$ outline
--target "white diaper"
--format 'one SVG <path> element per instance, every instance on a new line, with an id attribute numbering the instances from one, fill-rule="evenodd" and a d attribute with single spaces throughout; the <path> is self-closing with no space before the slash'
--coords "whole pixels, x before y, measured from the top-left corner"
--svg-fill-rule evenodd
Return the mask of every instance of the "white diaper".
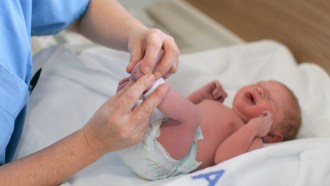
<path id="1" fill-rule="evenodd" d="M 147 179 L 152 180 L 156 180 L 174 176 L 188 173 L 194 170 L 200 166 L 201 162 L 196 161 L 197 144 L 197 140 L 204 138 L 203 137 L 200 128 L 197 130 L 193 144 L 190 150 L 184 159 L 180 160 L 176 160 L 170 157 L 169 153 L 165 150 L 163 146 L 157 141 L 157 137 L 161 134 L 159 129 L 162 123 L 166 118 L 159 110 L 153 115 L 152 120 L 145 138 L 142 142 L 137 145 L 130 148 L 124 150 L 120 152 L 120 157 L 124 163 L 132 169 L 136 173 L 141 177 Z"/>

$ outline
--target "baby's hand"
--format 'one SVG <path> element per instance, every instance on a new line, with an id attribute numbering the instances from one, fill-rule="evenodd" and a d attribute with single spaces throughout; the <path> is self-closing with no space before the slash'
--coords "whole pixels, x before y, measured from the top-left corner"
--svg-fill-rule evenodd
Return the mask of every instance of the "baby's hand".
<path id="1" fill-rule="evenodd" d="M 250 120 L 248 123 L 248 124 L 252 124 L 256 126 L 257 130 L 257 135 L 258 137 L 262 137 L 266 136 L 269 132 L 271 128 L 273 122 L 272 115 L 269 111 L 265 111 L 259 116 Z"/>
<path id="2" fill-rule="evenodd" d="M 213 81 L 214 86 L 215 85 L 214 89 L 212 93 L 215 100 L 217 100 L 222 103 L 223 103 L 226 98 L 227 98 L 227 94 L 225 90 L 223 88 L 219 81 Z"/>
<path id="3" fill-rule="evenodd" d="M 227 94 L 223 88 L 218 80 L 215 80 L 202 87 L 201 90 L 203 92 L 204 98 L 209 99 L 216 100 L 222 103 L 223 103 L 227 96 Z"/>

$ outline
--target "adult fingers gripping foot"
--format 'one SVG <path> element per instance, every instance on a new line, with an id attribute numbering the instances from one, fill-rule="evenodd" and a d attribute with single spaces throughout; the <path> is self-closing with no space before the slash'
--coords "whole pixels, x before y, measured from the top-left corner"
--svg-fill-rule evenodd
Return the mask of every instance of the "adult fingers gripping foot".
<path id="1" fill-rule="evenodd" d="M 104 154 L 108 152 L 116 151 L 138 143 L 142 139 L 145 134 L 146 128 L 148 125 L 148 121 L 152 111 L 159 104 L 166 94 L 166 86 L 161 87 L 154 92 L 143 104 L 132 111 L 132 109 L 136 102 L 145 90 L 155 81 L 154 75 L 150 74 L 142 77 L 130 86 L 123 89 L 101 106 L 83 128 L 84 136 L 89 148 L 94 152 Z"/>
<path id="2" fill-rule="evenodd" d="M 175 42 L 174 38 L 168 35 L 157 29 L 150 29 L 146 37 L 145 44 L 146 49 L 145 50 L 145 54 L 143 58 L 143 63 L 141 69 L 144 74 L 150 73 L 154 73 L 156 79 L 162 77 L 167 78 L 170 74 L 175 73 L 178 65 L 179 50 Z"/>
<path id="3" fill-rule="evenodd" d="M 143 65 L 143 69 L 140 70 L 145 74 L 153 73 L 152 72 L 153 68 L 152 67 L 155 60 L 150 58 L 156 57 L 158 53 L 162 46 L 163 39 L 163 35 L 158 33 L 162 33 L 160 30 L 156 29 L 146 29 L 148 30 L 138 31 L 140 32 L 135 32 L 129 40 L 129 45 L 128 47 L 131 55 L 130 62 L 126 69 L 127 72 L 130 73 L 136 64 L 142 60 L 143 60 L 147 59 L 145 63 Z"/>
<path id="4" fill-rule="evenodd" d="M 130 61 L 126 69 L 127 72 L 130 73 L 136 64 L 143 59 L 145 52 L 144 41 L 145 43 L 145 33 L 149 32 L 147 28 L 143 29 L 145 30 L 140 30 L 136 31 L 131 35 L 129 39 L 128 48 L 130 55 Z"/>
<path id="5" fill-rule="evenodd" d="M 154 71 L 155 73 L 156 79 L 160 78 L 158 77 L 168 78 L 169 76 L 177 71 L 179 61 L 179 57 L 180 53 L 176 43 L 175 42 L 174 38 L 168 35 L 164 41 L 163 46 L 164 54 L 159 63 L 159 65 L 157 65 Z"/>
<path id="6" fill-rule="evenodd" d="M 149 123 L 150 118 L 153 111 L 162 101 L 164 99 L 170 88 L 170 87 L 166 82 L 155 89 L 148 97 L 144 99 L 142 103 L 135 108 L 134 109 L 131 115 L 130 119 L 132 119 L 132 121 L 137 121 L 135 122 L 139 124 L 133 126 L 135 129 L 134 133 L 132 133 L 132 140 L 137 142 L 135 143 L 137 143 L 141 140 L 142 140 L 147 130 Z"/>
<path id="7" fill-rule="evenodd" d="M 129 77 L 125 77 L 125 78 L 120 81 L 119 81 L 116 92 L 117 93 L 123 89 L 127 86 L 129 85 L 130 82 L 131 84 L 130 79 Z"/>
<path id="8" fill-rule="evenodd" d="M 146 33 L 144 37 L 143 44 L 144 46 L 143 63 L 141 67 L 141 71 L 145 74 L 147 74 L 152 73 L 152 72 L 154 69 L 154 65 L 156 65 L 156 60 L 162 47 L 162 44 L 164 39 L 164 35 L 160 30 L 156 29 L 149 29 Z"/>
<path id="9" fill-rule="evenodd" d="M 130 51 L 131 57 L 130 62 L 126 69 L 127 72 L 130 73 L 136 64 L 142 60 L 141 70 L 144 74 L 148 74 L 153 73 L 158 80 L 161 77 L 166 78 L 175 73 L 178 67 L 179 57 L 179 50 L 174 38 L 164 33 L 158 29 L 147 29 L 142 31 L 134 32 L 129 39 L 128 50 Z M 161 53 L 164 52 L 164 55 Z"/>
<path id="10" fill-rule="evenodd" d="M 129 143 L 128 145 L 132 145 L 137 143 L 141 141 L 146 133 L 150 118 L 153 111 L 162 101 L 169 90 L 169 84 L 164 85 L 159 87 L 147 98 L 139 105 L 132 110 L 134 111 L 129 110 L 129 114 L 127 114 L 127 118 L 126 125 L 123 130 L 121 134 L 123 139 L 127 139 Z M 124 93 L 122 97 L 123 101 L 121 104 L 125 108 L 132 108 L 136 101 L 146 89 L 146 88 L 150 86 L 150 82 L 145 82 L 144 78 L 145 79 L 152 80 L 152 84 L 154 80 L 154 75 L 149 74 L 142 77 L 137 80 L 137 83 L 135 83 Z M 140 86 L 140 83 L 143 83 L 143 86 Z"/>

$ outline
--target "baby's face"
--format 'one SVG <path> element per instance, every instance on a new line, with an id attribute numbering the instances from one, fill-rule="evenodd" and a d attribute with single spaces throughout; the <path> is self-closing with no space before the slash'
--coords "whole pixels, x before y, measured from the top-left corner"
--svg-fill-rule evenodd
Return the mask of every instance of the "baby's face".
<path id="1" fill-rule="evenodd" d="M 291 105 L 290 98 L 290 94 L 288 90 L 284 86 L 278 82 L 274 81 L 262 81 L 255 84 L 248 85 L 241 88 L 236 94 L 234 98 L 233 104 L 233 108 L 235 112 L 239 115 L 244 122 L 248 122 L 251 119 L 260 115 L 264 111 L 271 111 L 273 118 L 273 124 L 277 123 L 283 119 L 284 115 L 284 111 L 283 110 L 287 108 L 290 103 Z M 274 128 L 275 126 L 271 127 Z"/>

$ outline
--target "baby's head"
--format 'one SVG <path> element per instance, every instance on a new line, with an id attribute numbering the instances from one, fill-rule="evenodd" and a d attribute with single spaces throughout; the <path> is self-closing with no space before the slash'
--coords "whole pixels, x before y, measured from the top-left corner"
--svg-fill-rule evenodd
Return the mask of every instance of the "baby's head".
<path id="1" fill-rule="evenodd" d="M 295 138 L 298 132 L 301 125 L 301 113 L 299 104 L 297 98 L 289 88 L 283 84 L 277 81 L 262 81 L 254 84 L 248 85 L 241 88 L 236 94 L 234 98 L 233 104 L 233 108 L 236 113 L 240 116 L 243 121 L 247 123 L 251 119 L 260 115 L 264 111 L 271 111 L 273 118 L 273 124 L 271 128 L 270 133 L 263 139 L 267 143 L 276 142 L 290 140 Z"/>
<path id="2" fill-rule="evenodd" d="M 297 98 L 294 94 L 291 89 L 282 84 L 287 90 L 289 92 L 288 107 L 285 108 L 287 109 L 283 109 L 284 115 L 283 113 L 284 117 L 280 124 L 279 124 L 277 129 L 282 133 L 283 137 L 283 141 L 291 140 L 295 138 L 297 135 L 301 126 L 302 120 L 301 111 L 299 103 Z"/>

